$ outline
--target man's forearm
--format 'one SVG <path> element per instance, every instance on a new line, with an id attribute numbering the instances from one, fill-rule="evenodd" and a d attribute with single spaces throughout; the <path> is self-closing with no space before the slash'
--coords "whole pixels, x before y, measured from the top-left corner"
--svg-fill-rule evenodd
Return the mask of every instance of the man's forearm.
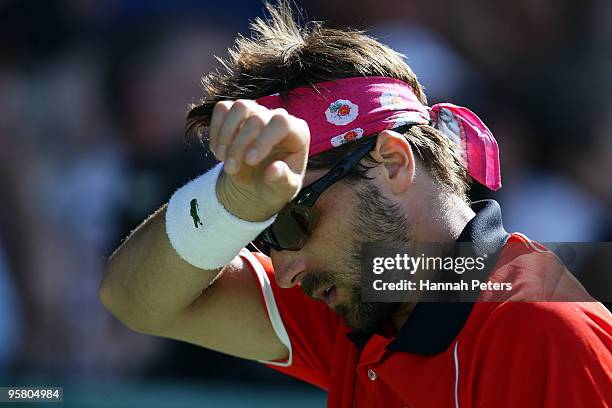
<path id="1" fill-rule="evenodd" d="M 219 273 L 219 269 L 207 271 L 195 267 L 182 260 L 173 249 L 165 231 L 165 205 L 140 225 L 113 254 L 108 263 L 107 272 L 99 291 L 100 300 L 113 314 L 131 328 L 140 331 L 151 331 L 170 320 L 193 302 Z"/>

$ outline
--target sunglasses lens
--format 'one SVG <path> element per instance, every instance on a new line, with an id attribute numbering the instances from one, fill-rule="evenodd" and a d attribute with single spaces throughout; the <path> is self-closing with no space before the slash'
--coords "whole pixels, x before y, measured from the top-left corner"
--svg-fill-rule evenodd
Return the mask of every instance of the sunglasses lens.
<path id="1" fill-rule="evenodd" d="M 313 207 L 303 207 L 295 206 L 284 209 L 279 215 L 274 223 L 271 227 L 274 236 L 281 247 L 290 250 L 298 250 L 303 247 L 315 228 L 319 217 L 319 213 L 317 209 Z"/>

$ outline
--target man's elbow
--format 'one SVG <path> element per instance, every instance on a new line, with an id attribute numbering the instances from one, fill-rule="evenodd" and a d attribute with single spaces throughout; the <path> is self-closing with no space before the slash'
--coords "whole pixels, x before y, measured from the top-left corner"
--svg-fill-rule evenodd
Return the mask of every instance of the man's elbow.
<path id="1" fill-rule="evenodd" d="M 107 309 L 112 312 L 112 308 L 113 300 L 110 287 L 107 283 L 105 278 L 101 283 L 98 289 L 98 298 L 103 306 Z"/>
<path id="2" fill-rule="evenodd" d="M 145 318 L 142 314 L 134 313 L 137 308 L 133 305 L 127 304 L 116 295 L 113 292 L 111 285 L 110 285 L 105 278 L 100 285 L 98 291 L 98 297 L 102 305 L 117 319 L 125 325 L 129 329 L 140 333 L 149 334 L 155 334 L 156 331 L 154 322 L 150 319 Z"/>

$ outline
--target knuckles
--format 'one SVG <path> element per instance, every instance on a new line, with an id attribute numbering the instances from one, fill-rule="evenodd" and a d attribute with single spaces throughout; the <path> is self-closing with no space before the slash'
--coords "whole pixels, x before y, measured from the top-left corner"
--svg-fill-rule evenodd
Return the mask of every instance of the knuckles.
<path id="1" fill-rule="evenodd" d="M 227 113 L 230 109 L 232 105 L 232 101 L 220 101 L 215 104 L 215 105 L 213 109 L 213 115 L 217 115 L 221 113 Z"/>
<path id="2" fill-rule="evenodd" d="M 272 116 L 270 120 L 270 124 L 272 124 L 284 130 L 288 130 L 290 126 L 290 119 L 288 114 L 284 114 L 279 112 L 275 112 Z"/>
<path id="3" fill-rule="evenodd" d="M 297 136 L 307 142 L 310 137 L 310 133 L 306 121 L 290 114 L 284 108 L 268 109 L 256 103 L 255 101 L 246 99 L 238 99 L 233 101 L 221 101 L 216 104 L 213 111 L 213 115 L 233 116 L 237 115 L 242 118 L 243 126 L 249 129 L 262 129 L 268 126 L 274 127 L 276 131 Z"/>
<path id="4" fill-rule="evenodd" d="M 304 132 L 308 137 L 309 139 L 310 135 L 309 127 L 306 121 L 300 118 L 296 118 L 296 127 L 298 127 L 300 132 Z"/>
<path id="5" fill-rule="evenodd" d="M 254 114 L 249 116 L 246 120 L 244 124 L 244 127 L 248 127 L 250 129 L 257 129 L 262 128 L 266 125 L 266 121 L 264 117 L 262 115 L 258 114 Z"/>
<path id="6" fill-rule="evenodd" d="M 270 120 L 270 124 L 278 128 L 282 131 L 288 133 L 299 134 L 303 132 L 304 128 L 308 129 L 307 128 L 306 122 L 299 118 L 285 112 L 283 113 L 278 112 L 273 114 Z"/>
<path id="7" fill-rule="evenodd" d="M 284 115 L 289 115 L 288 111 L 286 109 L 282 108 L 277 108 L 271 111 L 274 113 L 276 113 Z"/>
<path id="8" fill-rule="evenodd" d="M 235 101 L 234 102 L 232 108 L 237 110 L 244 111 L 251 110 L 253 107 L 254 102 L 249 100 L 243 99 L 239 99 Z"/>

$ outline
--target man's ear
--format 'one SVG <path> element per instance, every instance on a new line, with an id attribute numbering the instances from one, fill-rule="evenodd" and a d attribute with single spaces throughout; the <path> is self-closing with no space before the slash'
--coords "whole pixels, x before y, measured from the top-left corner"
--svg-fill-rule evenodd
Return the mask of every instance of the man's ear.
<path id="1" fill-rule="evenodd" d="M 382 176 L 389 185 L 393 194 L 400 194 L 405 192 L 412 184 L 415 172 L 415 163 L 413 153 L 409 143 L 403 135 L 391 130 L 385 130 L 378 135 L 376 145 L 371 153 L 372 157 L 382 164 Z"/>

